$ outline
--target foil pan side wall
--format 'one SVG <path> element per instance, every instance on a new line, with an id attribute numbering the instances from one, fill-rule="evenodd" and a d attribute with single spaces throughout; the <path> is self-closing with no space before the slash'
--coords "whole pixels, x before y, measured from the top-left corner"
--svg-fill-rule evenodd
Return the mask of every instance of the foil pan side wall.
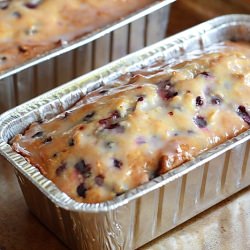
<path id="1" fill-rule="evenodd" d="M 187 220 L 250 184 L 250 140 L 230 150 L 218 157 L 187 174 L 170 182 L 166 185 L 143 196 L 136 200 L 132 201 L 125 205 L 109 212 L 97 213 L 89 213 L 69 211 L 62 208 L 58 207 L 45 196 L 25 177 L 20 172 L 16 172 L 23 193 L 27 203 L 32 212 L 38 217 L 40 221 L 58 236 L 68 246 L 73 249 L 135 249 L 177 226 Z"/>
<path id="2" fill-rule="evenodd" d="M 133 249 L 133 236 L 130 230 L 133 226 L 134 220 L 134 202 L 122 207 L 119 209 L 108 212 L 100 213 L 91 213 L 77 212 L 64 209 L 57 206 L 37 189 L 29 179 L 24 176 L 21 172 L 15 171 L 19 183 L 26 202 L 32 213 L 51 231 L 71 249 L 87 249 L 91 250 L 102 249 Z"/>
<path id="3" fill-rule="evenodd" d="M 104 65 L 112 61 L 120 58 L 130 53 L 161 40 L 165 37 L 168 24 L 170 6 L 169 3 L 173 1 L 163 1 L 160 6 L 164 4 L 160 9 L 153 10 L 148 14 L 128 24 L 102 36 L 98 39 L 81 46 L 63 54 L 59 54 L 57 57 L 49 59 L 45 61 L 16 73 L 10 75 L 5 78 L 0 79 L 0 114 L 5 111 L 32 98 L 52 89 L 79 76 Z"/>
<path id="4" fill-rule="evenodd" d="M 59 112 L 63 108 L 69 107 L 84 92 L 100 84 L 100 75 L 102 75 L 101 82 L 106 78 L 112 79 L 112 72 L 123 71 L 125 67 L 131 69 L 137 66 L 163 56 L 170 59 L 178 57 L 195 49 L 201 48 L 226 39 L 249 40 L 250 16 L 230 16 L 217 19 L 196 27 L 123 59 L 76 80 L 8 112 L 0 117 L 0 152 L 11 161 L 18 171 L 21 186 L 25 186 L 26 180 L 32 184 L 27 189 L 23 187 L 24 194 L 28 203 L 35 214 L 46 224 L 57 233 L 74 249 L 81 249 L 81 246 L 87 246 L 91 249 L 91 242 L 96 239 L 87 239 L 80 233 L 87 229 L 92 230 L 88 218 L 95 218 L 104 238 L 102 242 L 106 242 L 109 246 L 117 244 L 113 247 L 129 249 L 138 247 L 200 212 L 250 184 L 249 149 L 249 131 L 222 145 L 218 148 L 206 153 L 200 158 L 196 158 L 201 162 L 187 163 L 171 172 L 143 185 L 112 202 L 98 205 L 89 206 L 85 204 L 77 204 L 71 200 L 66 200 L 63 194 L 59 191 L 36 170 L 32 167 L 18 155 L 12 152 L 6 142 L 12 135 L 42 115 L 49 116 Z M 57 219 L 63 224 L 46 222 L 52 220 L 46 212 L 53 208 L 41 210 L 42 206 L 47 207 L 46 203 L 52 203 L 52 207 L 59 208 L 61 216 L 54 211 L 53 221 Z M 36 198 L 43 196 L 39 201 L 42 205 L 37 207 L 35 203 Z M 99 233 L 93 231 L 88 235 L 95 235 Z M 221 155 L 213 159 L 212 155 Z M 69 90 L 76 94 L 68 94 Z M 77 239 L 81 239 L 81 242 L 76 243 Z M 19 122 L 22 116 L 22 123 Z"/>

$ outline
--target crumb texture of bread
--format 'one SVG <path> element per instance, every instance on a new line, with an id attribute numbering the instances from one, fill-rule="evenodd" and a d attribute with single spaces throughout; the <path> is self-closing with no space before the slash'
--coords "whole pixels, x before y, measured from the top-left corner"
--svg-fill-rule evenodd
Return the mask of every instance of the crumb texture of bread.
<path id="1" fill-rule="evenodd" d="M 25 131 L 12 139 L 12 147 L 43 173 L 47 178 L 52 180 L 61 190 L 77 201 L 89 203 L 97 203 L 112 199 L 118 195 L 147 182 L 157 176 L 163 174 L 185 162 L 189 161 L 201 153 L 249 129 L 250 123 L 250 46 L 227 42 L 221 51 L 204 54 L 198 57 L 175 66 L 170 67 L 163 63 L 156 66 L 151 66 L 135 72 L 130 72 L 113 83 L 109 86 L 102 87 L 84 96 L 75 106 L 52 119 L 33 123 Z"/>

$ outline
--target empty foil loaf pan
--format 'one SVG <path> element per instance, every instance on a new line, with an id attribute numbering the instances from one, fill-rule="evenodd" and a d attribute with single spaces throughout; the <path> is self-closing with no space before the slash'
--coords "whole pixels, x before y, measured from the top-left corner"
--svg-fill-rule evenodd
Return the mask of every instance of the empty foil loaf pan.
<path id="1" fill-rule="evenodd" d="M 36 96 L 45 92 L 61 84 L 69 81 L 81 75 L 106 64 L 111 61 L 119 58 L 153 43 L 160 41 L 165 37 L 168 24 L 170 4 L 176 0 L 156 0 L 154 3 L 142 9 L 107 26 L 93 32 L 54 50 L 7 71 L 0 73 L 0 113 L 5 111 Z"/>
<path id="2" fill-rule="evenodd" d="M 0 152 L 15 168 L 18 179 L 26 201 L 30 209 L 40 220 L 45 225 L 72 249 L 132 249 L 137 248 L 166 232 L 250 184 L 250 159 L 249 155 L 250 147 L 250 130 L 202 154 L 195 159 L 120 196 L 111 201 L 95 204 L 77 203 L 59 190 L 54 184 L 43 176 L 20 155 L 13 151 L 7 140 L 25 129 L 30 123 L 41 118 L 50 117 L 69 107 L 87 92 L 103 84 L 107 84 L 118 77 L 124 72 L 133 70 L 163 58 L 169 61 L 177 60 L 191 52 L 209 47 L 215 43 L 230 40 L 250 41 L 250 16 L 244 15 L 229 15 L 217 18 L 202 24 L 176 35 L 85 75 L 65 85 L 59 87 L 1 115 L 0 120 Z"/>

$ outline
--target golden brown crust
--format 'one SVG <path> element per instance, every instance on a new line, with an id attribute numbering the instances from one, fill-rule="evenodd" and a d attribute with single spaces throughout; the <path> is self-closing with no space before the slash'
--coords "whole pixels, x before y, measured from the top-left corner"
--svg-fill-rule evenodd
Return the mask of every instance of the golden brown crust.
<path id="1" fill-rule="evenodd" d="M 10 1 L 3 1 L 7 4 L 0 3 L 0 72 L 16 66 L 26 61 L 42 54 L 65 43 L 113 22 L 155 1 L 156 0 L 143 0 L 139 1 L 129 0 L 69 0 L 40 0 L 34 1 L 16 0 Z"/>
<path id="2" fill-rule="evenodd" d="M 21 135 L 16 136 L 12 141 L 14 150 L 22 153 L 30 162 L 34 164 L 63 191 L 78 202 L 96 203 L 111 199 L 115 196 L 150 180 L 159 174 L 163 174 L 185 162 L 190 160 L 206 150 L 219 144 L 248 129 L 250 125 L 250 48 L 235 44 L 229 44 L 219 52 L 204 55 L 198 58 L 170 68 L 160 64 L 155 68 L 150 67 L 139 71 L 129 73 L 107 87 L 96 90 L 82 98 L 74 108 L 63 113 L 51 120 L 40 123 L 34 123 Z"/>

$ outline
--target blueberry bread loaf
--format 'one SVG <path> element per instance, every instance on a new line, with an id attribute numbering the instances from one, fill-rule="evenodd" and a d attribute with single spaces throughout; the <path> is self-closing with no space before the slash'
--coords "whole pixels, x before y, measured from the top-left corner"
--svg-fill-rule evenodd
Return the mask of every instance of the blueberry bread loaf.
<path id="1" fill-rule="evenodd" d="M 59 46 L 63 43 L 74 39 L 121 18 L 155 1 L 156 0 L 141 0 L 139 1 L 129 0 L 43 0 L 0 0 L 0 72 L 15 66 L 44 52 Z"/>
<path id="2" fill-rule="evenodd" d="M 109 200 L 118 195 L 176 167 L 183 163 L 192 159 L 202 152 L 231 138 L 248 129 L 250 124 L 250 47 L 238 44 L 228 43 L 221 51 L 205 54 L 199 57 L 172 67 L 161 65 L 154 67 L 149 67 L 137 72 L 130 72 L 109 87 L 102 87 L 86 95 L 77 105 L 52 119 L 33 123 L 23 133 L 14 137 L 11 142 L 13 149 L 21 154 L 43 174 L 50 179 L 63 191 L 78 202 L 95 203 Z"/>

